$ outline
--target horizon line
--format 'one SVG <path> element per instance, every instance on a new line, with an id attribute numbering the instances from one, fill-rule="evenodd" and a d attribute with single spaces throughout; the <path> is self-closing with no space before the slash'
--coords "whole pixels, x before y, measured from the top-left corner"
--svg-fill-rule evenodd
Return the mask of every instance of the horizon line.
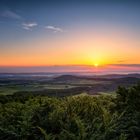
<path id="1" fill-rule="evenodd" d="M 96 66 L 93 64 L 66 64 L 62 65 L 64 64 L 60 65 L 55 64 L 53 65 L 0 65 L 0 67 L 52 67 L 67 66 Z M 114 65 L 123 66 L 140 66 L 140 63 L 134 63 L 136 64 L 128 63 L 122 63 L 124 64 L 120 63 L 122 64 L 114 63 L 112 64 L 99 64 L 99 67 L 106 66 Z"/>

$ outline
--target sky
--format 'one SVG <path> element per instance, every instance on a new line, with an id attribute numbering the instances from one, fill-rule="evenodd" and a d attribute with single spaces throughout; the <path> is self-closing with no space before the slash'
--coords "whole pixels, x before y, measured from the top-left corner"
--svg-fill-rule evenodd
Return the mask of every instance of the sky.
<path id="1" fill-rule="evenodd" d="M 136 0 L 66 0 L 0 0 L 0 72 L 6 69 L 9 73 L 11 67 L 43 67 L 62 66 L 62 70 L 66 66 L 83 66 L 104 67 L 112 65 L 118 66 L 119 65 L 128 66 L 131 68 L 125 67 L 127 69 L 136 68 L 138 72 L 140 69 L 140 1 Z"/>

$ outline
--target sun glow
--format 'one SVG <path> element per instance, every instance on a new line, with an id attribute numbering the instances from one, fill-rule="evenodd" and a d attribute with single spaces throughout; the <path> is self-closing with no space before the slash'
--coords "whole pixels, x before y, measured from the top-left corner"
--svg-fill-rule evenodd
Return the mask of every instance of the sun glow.
<path id="1" fill-rule="evenodd" d="M 100 65 L 97 63 L 95 63 L 94 66 L 97 67 Z"/>

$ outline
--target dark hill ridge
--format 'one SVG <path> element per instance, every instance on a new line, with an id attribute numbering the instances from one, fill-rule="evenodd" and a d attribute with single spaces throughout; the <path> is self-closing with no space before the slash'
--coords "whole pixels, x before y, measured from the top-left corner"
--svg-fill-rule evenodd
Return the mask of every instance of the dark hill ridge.
<path id="1" fill-rule="evenodd" d="M 63 76 L 59 76 L 53 79 L 53 80 L 57 81 L 61 81 L 74 80 L 81 79 L 83 77 L 80 77 L 72 75 L 61 75 Z"/>
<path id="2" fill-rule="evenodd" d="M 108 75 L 100 75 L 86 76 L 82 76 L 68 75 L 63 75 L 53 78 L 54 81 L 61 81 L 76 80 L 83 80 L 81 79 L 89 80 L 93 80 L 106 81 L 114 79 L 119 79 L 123 78 L 121 79 L 125 78 L 129 80 L 130 78 L 135 79 L 136 78 L 140 78 L 140 74 L 121 74 L 123 75 L 115 74 L 110 74 Z"/>
<path id="3" fill-rule="evenodd" d="M 55 81 L 65 81 L 78 80 L 90 80 L 103 81 L 108 81 L 111 79 L 105 78 L 94 76 L 82 76 L 68 75 L 64 75 L 60 76 L 52 79 Z"/>
<path id="4" fill-rule="evenodd" d="M 134 74 L 115 74 L 101 75 L 97 75 L 97 77 L 108 78 L 120 78 L 129 77 L 140 78 L 140 74 L 136 73 L 132 73 Z"/>
<path id="5" fill-rule="evenodd" d="M 132 77 L 126 77 L 122 78 L 114 79 L 114 82 L 119 83 L 123 83 L 121 84 L 126 83 L 131 83 L 129 84 L 140 82 L 140 78 Z"/>

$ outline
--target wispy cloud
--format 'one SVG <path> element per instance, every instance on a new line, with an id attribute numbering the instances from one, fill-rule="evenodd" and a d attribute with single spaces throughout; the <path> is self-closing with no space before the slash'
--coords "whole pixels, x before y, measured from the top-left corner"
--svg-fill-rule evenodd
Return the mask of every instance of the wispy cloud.
<path id="1" fill-rule="evenodd" d="M 13 11 L 9 10 L 5 10 L 1 12 L 0 15 L 2 17 L 14 19 L 18 19 L 16 20 L 22 19 L 22 17 Z"/>
<path id="2" fill-rule="evenodd" d="M 122 63 L 126 62 L 126 60 L 118 60 L 117 63 Z"/>
<path id="3" fill-rule="evenodd" d="M 34 22 L 29 22 L 31 23 L 23 23 L 22 25 L 23 29 L 28 30 L 32 30 L 32 28 L 36 27 L 38 24 Z"/>
<path id="4" fill-rule="evenodd" d="M 140 68 L 140 64 L 112 64 L 110 65 L 119 66 L 132 67 L 136 67 Z"/>
<path id="5" fill-rule="evenodd" d="M 55 33 L 59 32 L 63 32 L 65 31 L 61 28 L 53 26 L 45 26 L 45 28 L 54 32 Z"/>

